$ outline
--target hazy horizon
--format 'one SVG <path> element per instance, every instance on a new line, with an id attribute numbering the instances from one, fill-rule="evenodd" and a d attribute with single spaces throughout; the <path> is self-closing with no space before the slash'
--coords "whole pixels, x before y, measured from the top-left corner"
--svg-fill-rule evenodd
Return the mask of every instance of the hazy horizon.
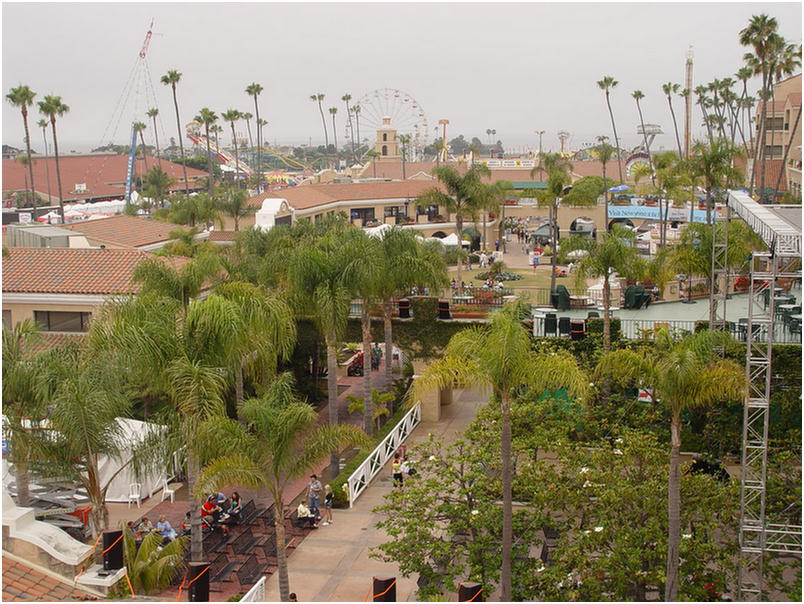
<path id="1" fill-rule="evenodd" d="M 365 96 L 364 115 L 381 112 L 370 92 L 383 88 L 397 89 L 427 115 L 427 143 L 435 138 L 438 119 L 449 119 L 448 140 L 460 134 L 488 143 L 487 129 L 494 129 L 508 151 L 538 150 L 540 130 L 544 130 L 543 148 L 558 150 L 558 130 L 570 132 L 568 148 L 578 149 L 602 134 L 613 138 L 604 96 L 595 82 L 608 74 L 620 82 L 610 96 L 623 148 L 639 144 L 637 110 L 630 93 L 638 89 L 646 95 L 641 103 L 645 122 L 659 124 L 665 133 L 656 137 L 653 150 L 676 148 L 673 127 L 662 83 L 683 83 L 686 52 L 691 45 L 694 53 L 694 85 L 732 76 L 743 64 L 738 34 L 753 14 L 766 13 L 778 19 L 780 33 L 792 43 L 801 44 L 801 3 L 643 3 L 485 4 L 477 3 L 351 4 L 119 3 L 3 3 L 3 84 L 5 92 L 23 82 L 37 93 L 37 102 L 48 94 L 59 94 L 71 110 L 57 121 L 60 151 L 85 151 L 109 143 L 128 145 L 131 120 L 146 122 L 145 142 L 154 144 L 147 108 L 160 108 L 159 142 L 163 148 L 177 133 L 171 91 L 158 80 L 171 68 L 183 73 L 177 92 L 182 124 L 189 123 L 203 106 L 220 113 L 230 108 L 254 112 L 253 100 L 244 92 L 250 82 L 261 83 L 260 114 L 268 123 L 264 133 L 267 144 L 324 144 L 321 114 L 309 95 L 321 92 L 330 143 L 334 142 L 329 107 L 336 107 L 338 146 L 346 142 L 345 105 L 340 96 L 350 92 L 353 105 Z M 3 143 L 24 149 L 24 133 L 18 109 L 3 103 Z M 143 78 L 124 94 L 152 17 L 154 25 Z M 44 152 L 39 111 L 34 105 L 29 116 L 33 149 Z M 701 115 L 694 107 L 692 137 L 702 136 Z M 673 100 L 680 131 L 683 127 L 683 104 L 678 96 Z M 230 144 L 231 130 L 221 119 L 221 144 Z M 373 136 L 361 116 L 361 138 Z M 237 134 L 246 136 L 246 124 L 240 121 Z M 757 78 L 749 83 L 753 93 L 760 86 Z"/>

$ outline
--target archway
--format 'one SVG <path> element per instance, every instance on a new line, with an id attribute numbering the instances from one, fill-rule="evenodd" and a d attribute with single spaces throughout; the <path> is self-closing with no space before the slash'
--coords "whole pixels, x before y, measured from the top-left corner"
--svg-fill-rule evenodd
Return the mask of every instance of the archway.
<path id="1" fill-rule="evenodd" d="M 462 237 L 464 241 L 468 239 L 470 242 L 469 251 L 473 252 L 479 250 L 480 246 L 481 238 L 480 232 L 472 227 L 464 229 L 462 233 Z"/>
<path id="2" fill-rule="evenodd" d="M 442 231 L 436 231 L 430 236 L 432 237 L 440 239 L 444 239 L 447 235 Z"/>
<path id="3" fill-rule="evenodd" d="M 570 226 L 570 235 L 577 235 L 591 238 L 595 238 L 597 229 L 595 221 L 593 219 L 586 216 L 582 216 L 575 219 Z"/>
<path id="4" fill-rule="evenodd" d="M 624 218 L 611 219 L 608 226 L 608 230 L 611 230 L 614 224 L 619 224 L 623 226 L 626 226 L 633 229 L 634 225 L 630 219 Z"/>

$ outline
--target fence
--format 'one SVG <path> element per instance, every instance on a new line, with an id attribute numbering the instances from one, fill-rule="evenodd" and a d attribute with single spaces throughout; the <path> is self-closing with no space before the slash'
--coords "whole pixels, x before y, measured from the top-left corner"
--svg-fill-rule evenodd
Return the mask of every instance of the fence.
<path id="1" fill-rule="evenodd" d="M 421 404 L 417 401 L 416 403 L 392 430 L 348 479 L 349 497 L 350 508 L 368 486 L 373 479 L 383 468 L 389 459 L 391 459 L 400 446 L 407 438 L 421 421 Z"/>
<path id="2" fill-rule="evenodd" d="M 255 584 L 239 601 L 244 602 L 265 602 L 265 589 L 266 577 L 262 576 Z"/>
<path id="3" fill-rule="evenodd" d="M 620 338 L 630 340 L 651 339 L 656 330 L 665 327 L 671 334 L 681 336 L 695 332 L 696 323 L 708 324 L 708 321 L 673 321 L 629 319 L 614 318 L 613 325 L 619 324 L 620 332 Z M 779 344 L 801 344 L 801 333 L 792 331 L 782 323 L 774 323 L 773 328 L 773 342 Z M 561 333 L 556 322 L 550 324 L 556 326 L 554 330 L 549 333 L 545 333 L 545 317 L 534 317 L 534 335 L 538 337 L 554 337 L 569 336 L 570 332 Z M 726 326 L 731 336 L 740 341 L 745 342 L 747 334 L 747 323 L 744 321 L 736 323 L 729 321 Z M 754 325 L 754 330 L 757 342 L 767 342 L 767 328 L 763 325 Z M 576 322 L 583 319 L 573 318 Z"/>

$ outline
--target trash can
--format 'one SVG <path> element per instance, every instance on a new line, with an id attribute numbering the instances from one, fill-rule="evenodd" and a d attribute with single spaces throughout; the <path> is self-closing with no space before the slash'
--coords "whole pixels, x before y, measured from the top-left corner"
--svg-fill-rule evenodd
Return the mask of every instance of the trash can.
<path id="1" fill-rule="evenodd" d="M 582 320 L 573 320 L 570 324 L 570 335 L 572 340 L 581 340 L 585 338 L 585 322 Z"/>
<path id="2" fill-rule="evenodd" d="M 399 313 L 399 318 L 410 318 L 410 299 L 400 299 L 398 303 Z"/>
<path id="3" fill-rule="evenodd" d="M 439 300 L 438 305 L 438 319 L 451 319 L 451 316 L 449 306 L 449 300 Z"/>

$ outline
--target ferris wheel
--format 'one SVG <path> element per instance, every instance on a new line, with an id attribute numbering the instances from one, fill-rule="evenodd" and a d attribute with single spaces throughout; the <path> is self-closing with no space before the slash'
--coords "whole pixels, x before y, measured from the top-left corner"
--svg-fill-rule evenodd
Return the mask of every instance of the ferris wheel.
<path id="1" fill-rule="evenodd" d="M 361 97 L 356 104 L 360 106 L 359 119 L 359 127 L 362 132 L 361 136 L 363 140 L 368 139 L 369 148 L 373 146 L 374 134 L 382 125 L 384 117 L 391 117 L 391 126 L 400 134 L 410 135 L 410 143 L 408 147 L 408 161 L 416 161 L 422 158 L 424 148 L 428 143 L 429 130 L 427 117 L 420 103 L 410 94 L 401 90 L 389 88 L 381 88 L 368 93 Z"/>

